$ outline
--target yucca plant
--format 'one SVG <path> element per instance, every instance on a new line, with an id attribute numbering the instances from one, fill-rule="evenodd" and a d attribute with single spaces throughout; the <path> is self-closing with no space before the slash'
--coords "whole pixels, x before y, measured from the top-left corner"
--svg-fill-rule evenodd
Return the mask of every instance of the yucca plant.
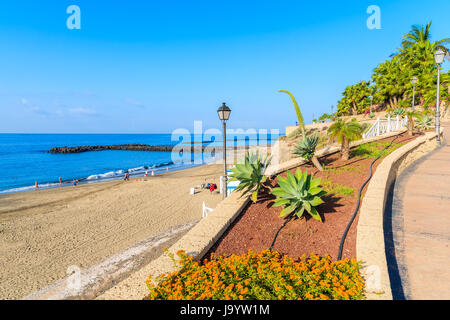
<path id="1" fill-rule="evenodd" d="M 333 123 L 328 130 L 329 138 L 332 139 L 336 139 L 341 145 L 341 160 L 348 160 L 350 153 L 350 142 L 362 138 L 363 127 L 355 120 L 349 121 L 339 119 Z"/>
<path id="2" fill-rule="evenodd" d="M 316 208 L 314 208 L 325 202 L 320 198 L 327 193 L 320 187 L 320 179 L 318 178 L 314 179 L 306 170 L 303 172 L 298 168 L 294 176 L 288 169 L 286 178 L 282 177 L 278 178 L 279 187 L 273 189 L 271 193 L 277 197 L 274 201 L 273 207 L 284 207 L 280 214 L 280 217 L 286 217 L 294 213 L 300 219 L 305 213 L 305 212 L 318 221 L 322 221 L 322 219 Z"/>
<path id="3" fill-rule="evenodd" d="M 324 171 L 318 159 L 315 155 L 316 149 L 319 142 L 319 136 L 315 135 L 312 136 L 303 138 L 303 139 L 299 141 L 297 145 L 294 146 L 294 150 L 293 153 L 302 157 L 307 160 L 312 162 L 315 167 L 320 171 Z"/>
<path id="4" fill-rule="evenodd" d="M 270 163 L 271 159 L 270 157 L 262 157 L 254 153 L 250 153 L 245 156 L 244 164 L 236 164 L 235 168 L 232 168 L 229 181 L 240 181 L 239 185 L 236 188 L 237 191 L 243 191 L 243 195 L 247 194 L 252 192 L 251 198 L 253 202 L 256 202 L 258 197 L 259 192 L 262 187 L 265 187 L 264 184 L 266 181 L 266 176 L 264 176 L 264 172 Z"/>
<path id="5" fill-rule="evenodd" d="M 398 116 L 396 115 L 401 116 L 405 114 L 405 109 L 401 107 L 398 107 L 394 109 L 392 113 L 394 117 Z"/>
<path id="6" fill-rule="evenodd" d="M 417 120 L 416 124 L 419 129 L 420 130 L 422 131 L 430 129 L 432 125 L 432 118 L 426 115 L 425 115 L 422 117 L 417 119 Z"/>

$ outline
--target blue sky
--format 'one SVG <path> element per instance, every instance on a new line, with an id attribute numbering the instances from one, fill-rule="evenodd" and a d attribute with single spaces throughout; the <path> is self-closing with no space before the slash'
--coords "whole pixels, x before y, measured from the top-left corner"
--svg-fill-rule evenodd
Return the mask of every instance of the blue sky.
<path id="1" fill-rule="evenodd" d="M 231 0 L 223 1 L 139 1 L 73 0 L 37 1 L 5 0 L 0 5 L 0 110 L 2 115 L 1 132 L 52 133 L 166 133 L 178 128 L 193 129 L 193 120 L 202 120 L 204 129 L 219 127 L 216 109 L 224 100 L 232 109 L 230 128 L 283 129 L 287 125 L 295 124 L 296 116 L 289 97 L 276 91 L 280 89 L 290 90 L 296 97 L 308 122 L 335 106 L 345 86 L 369 78 L 374 66 L 387 59 L 400 44 L 401 38 L 413 24 L 425 24 L 432 19 L 432 39 L 450 37 L 450 1 L 298 1 Z M 81 30 L 68 30 L 66 8 L 74 3 L 81 8 Z M 368 5 L 377 4 L 381 10 L 381 30 L 369 30 L 366 25 Z"/>

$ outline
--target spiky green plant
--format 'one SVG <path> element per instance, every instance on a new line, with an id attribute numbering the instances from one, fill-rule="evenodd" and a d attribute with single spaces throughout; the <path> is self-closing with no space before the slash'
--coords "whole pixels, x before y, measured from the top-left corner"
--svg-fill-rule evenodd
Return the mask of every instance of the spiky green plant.
<path id="1" fill-rule="evenodd" d="M 399 108 L 395 108 L 392 113 L 394 117 L 398 116 L 396 115 L 401 116 L 405 114 L 405 109 L 401 107 L 397 107 Z"/>
<path id="2" fill-rule="evenodd" d="M 425 115 L 422 117 L 417 119 L 417 120 L 416 124 L 419 129 L 420 130 L 422 131 L 430 129 L 432 125 L 432 118 L 427 115 Z"/>
<path id="3" fill-rule="evenodd" d="M 294 150 L 293 153 L 302 157 L 307 160 L 312 162 L 314 165 L 319 171 L 323 171 L 322 167 L 320 163 L 315 155 L 316 149 L 319 142 L 319 137 L 318 135 L 314 135 L 312 136 L 306 137 L 301 140 L 294 146 Z"/>
<path id="4" fill-rule="evenodd" d="M 302 132 L 302 136 L 305 137 L 305 133 L 306 129 L 305 130 L 304 120 L 301 111 L 297 102 L 294 96 L 289 91 L 285 90 L 279 90 L 279 92 L 283 92 L 288 94 L 291 98 L 292 102 L 293 102 L 294 106 L 297 116 L 298 120 L 298 125 L 300 129 L 301 127 Z"/>
<path id="5" fill-rule="evenodd" d="M 264 176 L 264 172 L 270 163 L 271 159 L 270 157 L 262 157 L 254 153 L 250 153 L 245 156 L 244 164 L 236 164 L 235 168 L 231 169 L 232 173 L 230 175 L 230 181 L 240 181 L 239 185 L 236 188 L 237 191 L 243 191 L 243 195 L 247 194 L 251 192 L 252 193 L 251 198 L 253 202 L 257 202 L 258 195 L 261 188 L 264 187 L 264 183 L 266 182 L 266 176 Z"/>
<path id="6" fill-rule="evenodd" d="M 279 187 L 273 189 L 271 193 L 277 197 L 274 201 L 273 207 L 284 207 L 280 214 L 280 217 L 286 217 L 294 213 L 299 219 L 303 216 L 305 212 L 318 221 L 322 221 L 322 219 L 316 208 L 314 208 L 325 202 L 320 198 L 327 193 L 320 187 L 320 179 L 318 178 L 314 179 L 306 170 L 303 172 L 298 168 L 294 176 L 288 169 L 286 178 L 282 177 L 278 178 Z"/>

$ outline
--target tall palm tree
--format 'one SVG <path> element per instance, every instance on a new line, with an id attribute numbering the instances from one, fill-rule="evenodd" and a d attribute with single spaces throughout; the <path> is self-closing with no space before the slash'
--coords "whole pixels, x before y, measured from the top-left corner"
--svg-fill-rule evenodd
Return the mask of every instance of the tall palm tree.
<path id="1" fill-rule="evenodd" d="M 420 43 L 431 42 L 431 35 L 430 30 L 432 22 L 431 21 L 425 26 L 420 26 L 414 25 L 409 33 L 403 36 L 402 47 L 403 49 L 411 47 L 415 44 Z M 447 49 L 446 45 L 450 44 L 450 38 L 446 38 L 439 40 L 432 43 L 435 47 L 436 50 L 441 49 L 448 53 L 448 49 Z"/>
<path id="2" fill-rule="evenodd" d="M 361 125 L 355 120 L 349 121 L 339 119 L 333 123 L 328 130 L 329 137 L 332 139 L 336 139 L 341 145 L 341 160 L 348 160 L 350 153 L 350 142 L 356 140 L 361 139 L 363 130 Z"/>

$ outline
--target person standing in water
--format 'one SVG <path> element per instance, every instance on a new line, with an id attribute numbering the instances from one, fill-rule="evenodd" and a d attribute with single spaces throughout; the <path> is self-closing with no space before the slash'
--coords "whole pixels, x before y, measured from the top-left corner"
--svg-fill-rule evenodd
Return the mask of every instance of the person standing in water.
<path id="1" fill-rule="evenodd" d="M 62 180 L 60 176 L 59 178 L 59 184 L 61 187 L 62 184 Z"/>
<path id="2" fill-rule="evenodd" d="M 35 190 L 38 190 L 39 186 L 38 185 L 38 181 L 36 181 L 35 184 Z"/>

